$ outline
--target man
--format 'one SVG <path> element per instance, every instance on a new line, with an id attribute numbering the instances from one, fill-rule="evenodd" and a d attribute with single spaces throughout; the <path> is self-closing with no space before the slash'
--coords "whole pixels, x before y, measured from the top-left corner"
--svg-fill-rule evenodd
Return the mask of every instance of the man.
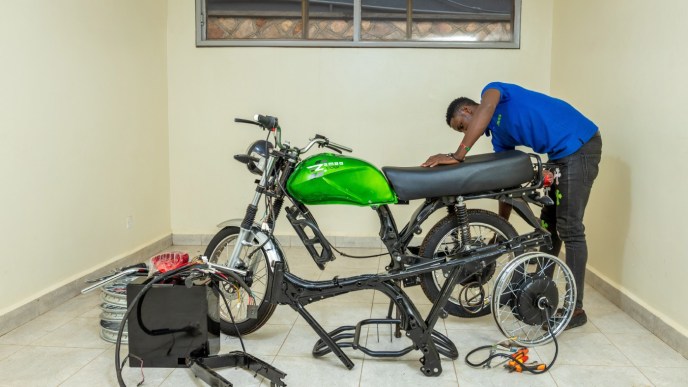
<path id="1" fill-rule="evenodd" d="M 456 152 L 431 156 L 421 166 L 428 167 L 462 162 L 469 150 L 482 135 L 491 136 L 494 152 L 511 150 L 518 146 L 526 146 L 541 154 L 547 154 L 550 162 L 561 164 L 558 185 L 549 191 L 555 205 L 542 208 L 541 219 L 543 227 L 552 233 L 553 249 L 544 251 L 555 256 L 560 252 L 562 240 L 566 250 L 566 261 L 573 273 L 578 291 L 578 295 L 572 319 L 566 329 L 577 327 L 587 323 L 587 318 L 583 306 L 585 268 L 588 254 L 583 219 L 593 183 L 598 173 L 602 144 L 598 127 L 569 104 L 561 100 L 511 84 L 494 82 L 487 85 L 483 90 L 480 105 L 464 96 L 452 101 L 447 110 L 446 121 L 451 128 L 465 134 Z M 511 207 L 500 202 L 500 215 L 508 218 Z"/>

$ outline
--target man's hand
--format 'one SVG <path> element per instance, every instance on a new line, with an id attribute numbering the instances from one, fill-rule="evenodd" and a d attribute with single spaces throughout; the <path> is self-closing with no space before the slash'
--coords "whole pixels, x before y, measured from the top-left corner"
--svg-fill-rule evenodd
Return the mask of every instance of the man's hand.
<path id="1" fill-rule="evenodd" d="M 456 164 L 460 163 L 457 160 L 446 154 L 436 154 L 436 155 L 429 157 L 427 161 L 420 165 L 423 167 L 434 167 L 438 165 L 445 165 Z"/>

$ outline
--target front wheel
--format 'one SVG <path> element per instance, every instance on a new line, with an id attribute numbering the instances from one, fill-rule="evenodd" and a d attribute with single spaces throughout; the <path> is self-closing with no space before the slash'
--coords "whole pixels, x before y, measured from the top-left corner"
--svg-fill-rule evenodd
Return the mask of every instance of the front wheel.
<path id="1" fill-rule="evenodd" d="M 245 290 L 221 282 L 220 286 L 224 299 L 220 295 L 220 306 L 221 328 L 223 333 L 234 336 L 248 334 L 257 330 L 265 324 L 273 313 L 277 306 L 264 301 L 269 282 L 273 280 L 273 275 L 269 268 L 268 256 L 262 248 L 254 252 L 255 248 L 245 247 L 242 251 L 238 268 L 244 270 L 251 270 L 253 274 L 253 281 L 251 285 L 252 301 Z M 210 262 L 223 265 L 227 265 L 237 242 L 240 231 L 239 227 L 225 227 L 214 236 L 206 249 L 205 254 Z M 248 313 L 249 304 L 257 306 L 257 318 L 249 318 Z M 252 244 L 257 245 L 257 241 L 253 239 Z"/>
<path id="2" fill-rule="evenodd" d="M 495 262 L 487 266 L 483 270 L 456 284 L 444 309 L 449 314 L 460 317 L 477 317 L 486 315 L 490 313 L 490 302 L 496 276 L 508 261 L 513 258 L 513 254 L 507 253 L 497 258 Z M 472 247 L 480 247 L 505 241 L 519 235 L 509 222 L 493 212 L 471 208 L 468 212 L 468 218 Z M 442 219 L 429 231 L 420 248 L 419 256 L 443 259 L 447 256 L 457 253 L 462 248 L 458 220 L 455 215 L 448 215 Z M 437 299 L 449 270 L 438 270 L 421 275 L 421 286 L 426 296 L 433 302 Z"/>

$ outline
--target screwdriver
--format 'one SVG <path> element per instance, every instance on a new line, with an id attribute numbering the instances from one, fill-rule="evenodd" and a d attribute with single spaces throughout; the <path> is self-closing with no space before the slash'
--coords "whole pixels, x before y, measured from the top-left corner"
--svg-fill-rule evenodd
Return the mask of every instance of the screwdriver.
<path id="1" fill-rule="evenodd" d="M 521 364 L 526 362 L 528 359 L 527 352 L 528 354 L 528 348 L 523 348 L 511 355 L 512 360 L 510 361 L 504 366 L 512 372 L 515 371 L 520 373 L 523 369 Z"/>

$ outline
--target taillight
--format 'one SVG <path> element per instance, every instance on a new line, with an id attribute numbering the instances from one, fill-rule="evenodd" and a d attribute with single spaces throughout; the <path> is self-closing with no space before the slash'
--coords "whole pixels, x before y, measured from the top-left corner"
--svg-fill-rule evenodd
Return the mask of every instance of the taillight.
<path id="1" fill-rule="evenodd" d="M 554 179 L 554 175 L 551 171 L 545 170 L 543 170 L 543 186 L 546 187 L 550 187 L 553 183 Z"/>
<path id="2" fill-rule="evenodd" d="M 154 268 L 161 273 L 164 273 L 184 266 L 189 263 L 189 256 L 187 253 L 179 252 L 165 252 L 157 255 L 150 259 L 150 266 Z"/>

